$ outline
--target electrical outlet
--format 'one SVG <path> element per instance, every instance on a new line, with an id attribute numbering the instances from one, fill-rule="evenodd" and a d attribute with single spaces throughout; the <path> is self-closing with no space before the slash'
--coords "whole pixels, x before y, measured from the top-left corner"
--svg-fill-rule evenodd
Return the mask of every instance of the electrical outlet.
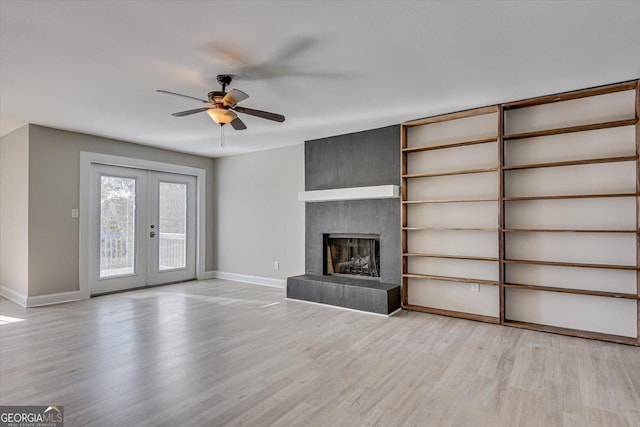
<path id="1" fill-rule="evenodd" d="M 274 270 L 279 270 L 279 263 L 280 262 L 276 261 L 274 263 Z"/>
<path id="2" fill-rule="evenodd" d="M 470 290 L 473 292 L 478 292 L 480 291 L 478 283 L 471 283 Z"/>

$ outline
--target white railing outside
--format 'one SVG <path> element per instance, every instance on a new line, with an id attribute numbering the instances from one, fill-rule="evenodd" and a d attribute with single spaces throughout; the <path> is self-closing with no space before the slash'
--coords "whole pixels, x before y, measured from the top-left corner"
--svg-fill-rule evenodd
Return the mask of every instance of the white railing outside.
<path id="1" fill-rule="evenodd" d="M 134 273 L 134 238 L 133 233 L 113 232 L 106 232 L 101 234 L 100 241 L 100 278 L 132 274 Z M 186 267 L 186 239 L 184 233 L 159 233 L 159 249 L 158 253 L 159 261 L 159 271 Z"/>
<path id="2" fill-rule="evenodd" d="M 186 267 L 186 239 L 184 233 L 160 233 L 159 250 L 159 269 L 162 270 L 182 268 Z"/>
<path id="3" fill-rule="evenodd" d="M 133 232 L 126 233 L 124 232 L 102 232 L 100 238 L 100 277 L 106 277 L 130 274 L 134 274 L 134 239 Z"/>

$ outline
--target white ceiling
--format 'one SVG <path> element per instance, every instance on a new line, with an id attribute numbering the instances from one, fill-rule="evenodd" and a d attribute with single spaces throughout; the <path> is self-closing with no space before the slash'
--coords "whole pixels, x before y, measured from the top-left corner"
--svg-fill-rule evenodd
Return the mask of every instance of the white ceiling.
<path id="1" fill-rule="evenodd" d="M 27 122 L 208 156 L 219 156 L 296 144 L 306 140 L 385 126 L 420 117 L 518 99 L 632 79 L 640 77 L 640 1 L 581 2 L 577 1 L 244 1 L 22 1 L 0 0 L 0 131 L 2 136 Z M 241 115 L 249 129 L 240 132 L 226 127 L 226 148 L 221 150 L 219 128 L 203 113 L 178 119 L 169 114 L 203 106 L 196 101 L 155 93 L 157 88 L 204 98 L 209 90 L 218 90 L 215 74 L 244 72 L 244 78 L 238 78 L 230 85 L 251 94 L 241 105 L 280 113 L 288 118 L 283 124 Z"/>

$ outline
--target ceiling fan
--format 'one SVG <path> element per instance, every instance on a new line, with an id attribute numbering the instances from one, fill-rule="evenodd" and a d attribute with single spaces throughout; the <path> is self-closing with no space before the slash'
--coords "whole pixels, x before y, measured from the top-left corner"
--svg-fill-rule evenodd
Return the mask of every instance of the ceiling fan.
<path id="1" fill-rule="evenodd" d="M 208 100 L 198 98 L 164 90 L 157 90 L 157 92 L 193 99 L 210 105 L 205 107 L 173 113 L 172 116 L 181 117 L 203 112 L 205 112 L 211 117 L 214 122 L 223 126 L 228 123 L 236 130 L 243 130 L 247 128 L 243 121 L 237 116 L 236 112 L 247 114 L 257 117 L 279 122 L 284 122 L 285 116 L 278 114 L 236 105 L 250 96 L 244 92 L 234 88 L 226 93 L 226 88 L 231 82 L 234 76 L 226 74 L 217 75 L 217 80 L 222 87 L 222 91 L 212 91 L 208 93 Z"/>

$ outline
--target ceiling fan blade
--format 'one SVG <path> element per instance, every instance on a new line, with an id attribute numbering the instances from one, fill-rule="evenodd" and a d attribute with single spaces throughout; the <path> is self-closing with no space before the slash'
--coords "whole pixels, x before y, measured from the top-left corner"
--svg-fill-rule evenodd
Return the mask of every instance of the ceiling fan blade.
<path id="1" fill-rule="evenodd" d="M 230 122 L 230 123 L 235 130 L 243 130 L 248 128 L 246 126 L 239 117 L 236 117 L 235 119 Z"/>
<path id="2" fill-rule="evenodd" d="M 227 43 L 223 44 L 217 43 L 209 43 L 203 47 L 207 54 L 214 58 L 216 62 L 243 66 L 253 63 L 245 55 L 236 48 L 231 46 Z"/>
<path id="3" fill-rule="evenodd" d="M 239 102 L 243 101 L 249 97 L 249 95 L 239 90 L 234 88 L 225 95 L 223 99 L 224 106 L 235 106 Z"/>
<path id="4" fill-rule="evenodd" d="M 180 112 L 172 113 L 172 116 L 179 117 L 181 117 L 203 112 L 210 109 L 212 107 L 204 107 L 202 108 L 201 108 L 190 110 Z"/>
<path id="5" fill-rule="evenodd" d="M 283 115 L 254 109 L 238 106 L 233 109 L 238 112 L 247 114 L 262 118 L 279 122 L 285 122 L 285 118 Z"/>
<path id="6" fill-rule="evenodd" d="M 270 62 L 277 63 L 289 60 L 299 55 L 313 46 L 317 41 L 309 37 L 300 37 L 294 40 L 293 40 L 281 48 Z"/>
<path id="7" fill-rule="evenodd" d="M 209 103 L 209 101 L 194 97 L 177 93 L 164 90 L 157 90 L 157 92 L 162 93 L 178 96 L 192 99 L 200 101 L 204 103 Z"/>

